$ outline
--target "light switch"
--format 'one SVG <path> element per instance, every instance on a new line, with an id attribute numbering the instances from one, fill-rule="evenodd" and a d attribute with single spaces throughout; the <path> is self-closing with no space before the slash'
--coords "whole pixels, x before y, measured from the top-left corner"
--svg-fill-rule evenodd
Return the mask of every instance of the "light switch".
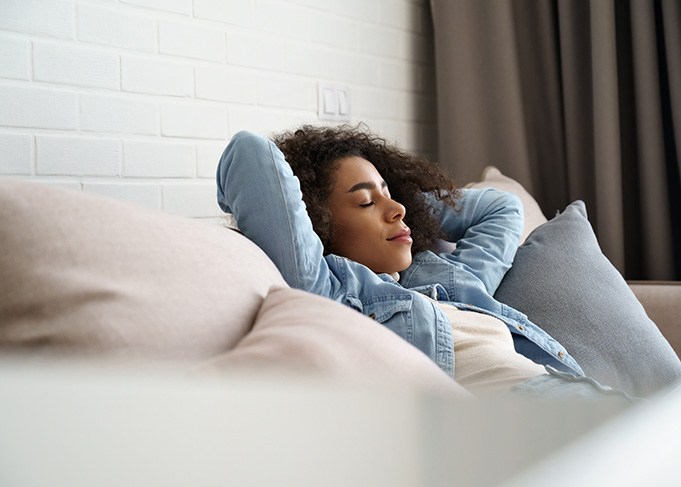
<path id="1" fill-rule="evenodd" d="M 338 110 L 338 106 L 336 94 L 335 90 L 331 88 L 325 88 L 323 91 L 323 112 L 328 115 L 333 115 L 337 114 Z"/>
<path id="2" fill-rule="evenodd" d="M 342 117 L 348 117 L 349 119 L 350 111 L 349 94 L 347 88 L 338 88 L 337 90 L 338 110 L 338 114 Z"/>
<path id="3" fill-rule="evenodd" d="M 346 121 L 350 120 L 351 111 L 350 108 L 350 88 L 346 85 L 339 85 L 331 83 L 321 82 L 318 85 L 318 115 L 320 120 L 341 121 Z"/>

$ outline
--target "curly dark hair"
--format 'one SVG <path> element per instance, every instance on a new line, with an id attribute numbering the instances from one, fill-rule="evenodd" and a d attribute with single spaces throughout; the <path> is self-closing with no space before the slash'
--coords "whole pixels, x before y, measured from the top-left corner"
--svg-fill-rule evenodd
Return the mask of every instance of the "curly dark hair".
<path id="1" fill-rule="evenodd" d="M 300 181 L 303 198 L 314 229 L 322 241 L 326 253 L 332 252 L 333 244 L 328 199 L 333 183 L 333 175 L 337 167 L 336 161 L 347 156 L 359 156 L 372 163 L 387 183 L 392 197 L 406 208 L 405 223 L 411 228 L 413 241 L 412 254 L 431 248 L 436 241 L 444 236 L 430 206 L 423 193 L 430 193 L 455 208 L 460 193 L 454 182 L 433 163 L 405 152 L 390 144 L 384 139 L 370 132 L 364 124 L 355 126 L 345 125 L 329 127 L 305 125 L 296 130 L 273 135 L 272 139 L 284 154 L 294 173 Z"/>

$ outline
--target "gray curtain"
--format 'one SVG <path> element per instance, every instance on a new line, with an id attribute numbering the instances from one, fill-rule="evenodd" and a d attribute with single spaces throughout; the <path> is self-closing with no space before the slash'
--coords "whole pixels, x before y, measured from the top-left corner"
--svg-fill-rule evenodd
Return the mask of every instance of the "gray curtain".
<path id="1" fill-rule="evenodd" d="M 605 254 L 628 279 L 681 280 L 681 1 L 672 0 L 430 0 L 434 29 L 438 111 L 438 162 L 460 181 L 478 180 L 483 167 L 492 164 L 523 184 L 535 197 L 548 218 L 577 198 L 586 201 L 589 217 Z"/>

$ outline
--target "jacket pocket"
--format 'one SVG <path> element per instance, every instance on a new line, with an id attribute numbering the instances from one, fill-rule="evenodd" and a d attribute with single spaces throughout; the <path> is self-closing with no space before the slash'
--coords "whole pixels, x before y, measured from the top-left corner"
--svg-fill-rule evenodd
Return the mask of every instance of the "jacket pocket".
<path id="1" fill-rule="evenodd" d="M 345 298 L 345 304 L 359 312 L 379 322 L 383 323 L 391 319 L 396 313 L 409 312 L 412 310 L 413 300 L 413 296 L 409 294 L 391 295 L 387 295 L 361 299 L 354 295 L 348 294 Z"/>
<path id="2" fill-rule="evenodd" d="M 362 304 L 362 313 L 379 322 L 384 323 L 392 319 L 397 313 L 407 313 L 412 310 L 413 298 L 410 294 L 395 296 L 381 296 L 365 300 Z"/>
<path id="3" fill-rule="evenodd" d="M 413 296 L 407 294 L 405 295 L 390 295 L 371 298 L 362 302 L 362 310 L 363 314 L 382 324 L 412 345 L 416 345 L 414 338 L 413 313 L 412 314 Z"/>

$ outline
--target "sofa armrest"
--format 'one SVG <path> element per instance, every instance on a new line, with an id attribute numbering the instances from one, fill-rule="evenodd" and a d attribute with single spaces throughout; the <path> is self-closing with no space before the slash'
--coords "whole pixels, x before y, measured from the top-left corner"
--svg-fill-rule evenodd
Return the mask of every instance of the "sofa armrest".
<path id="1" fill-rule="evenodd" d="M 681 358 L 681 281 L 629 281 L 630 287 L 643 306 L 647 314 L 660 330 L 677 354 Z"/>

